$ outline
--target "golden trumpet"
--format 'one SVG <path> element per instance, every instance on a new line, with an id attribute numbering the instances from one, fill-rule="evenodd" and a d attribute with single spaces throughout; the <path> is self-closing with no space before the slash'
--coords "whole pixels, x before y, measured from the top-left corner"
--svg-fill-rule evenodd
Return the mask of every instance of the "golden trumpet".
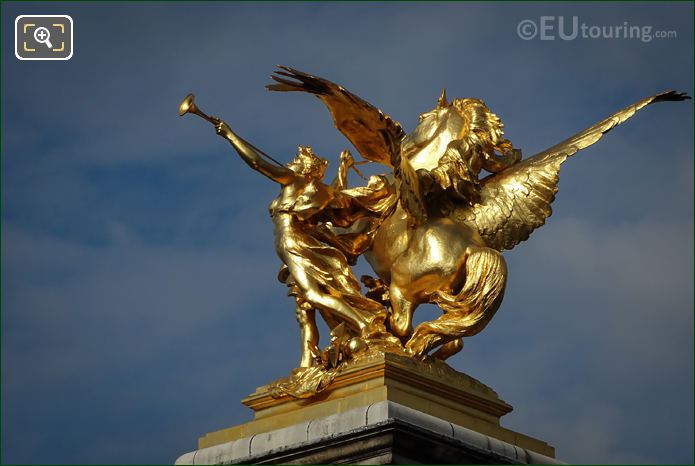
<path id="1" fill-rule="evenodd" d="M 220 123 L 222 123 L 222 120 L 208 115 L 198 108 L 195 102 L 195 97 L 192 93 L 187 95 L 180 105 L 178 112 L 179 116 L 183 116 L 188 113 L 195 114 L 216 126 Z M 239 137 L 235 136 L 261 154 L 278 165 L 279 166 L 284 166 L 284 165 L 266 153 L 250 143 Z"/>
<path id="2" fill-rule="evenodd" d="M 199 109 L 195 103 L 195 97 L 192 93 L 187 95 L 180 105 L 178 112 L 179 116 L 182 116 L 188 113 L 194 114 L 208 121 L 214 125 L 218 124 L 220 121 L 219 119 L 209 116 Z"/>

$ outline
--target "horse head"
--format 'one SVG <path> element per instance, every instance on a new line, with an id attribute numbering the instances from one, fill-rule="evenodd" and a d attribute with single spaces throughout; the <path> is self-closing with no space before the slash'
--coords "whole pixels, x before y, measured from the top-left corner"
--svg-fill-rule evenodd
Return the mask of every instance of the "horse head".
<path id="1" fill-rule="evenodd" d="M 456 99 L 449 103 L 444 89 L 434 108 L 420 115 L 418 124 L 414 130 L 404 138 L 401 144 L 401 157 L 407 158 L 414 169 L 434 169 L 452 142 L 461 142 L 457 146 L 458 152 L 474 151 L 485 152 L 492 158 L 505 159 L 512 156 L 512 144 L 503 137 L 503 125 L 499 117 L 490 111 L 482 100 L 470 98 Z"/>

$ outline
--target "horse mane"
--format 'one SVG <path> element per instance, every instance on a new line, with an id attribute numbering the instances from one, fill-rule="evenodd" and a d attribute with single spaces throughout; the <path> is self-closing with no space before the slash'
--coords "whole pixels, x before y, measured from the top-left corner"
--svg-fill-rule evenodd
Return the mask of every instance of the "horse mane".
<path id="1" fill-rule="evenodd" d="M 465 125 L 461 132 L 462 136 L 461 140 L 464 146 L 469 149 L 478 149 L 482 153 L 486 153 L 492 155 L 496 152 L 502 154 L 506 154 L 514 149 L 512 144 L 508 139 L 504 138 L 503 125 L 502 121 L 496 114 L 492 113 L 482 100 L 473 98 L 463 98 L 461 99 L 455 99 L 451 104 L 465 120 Z"/>

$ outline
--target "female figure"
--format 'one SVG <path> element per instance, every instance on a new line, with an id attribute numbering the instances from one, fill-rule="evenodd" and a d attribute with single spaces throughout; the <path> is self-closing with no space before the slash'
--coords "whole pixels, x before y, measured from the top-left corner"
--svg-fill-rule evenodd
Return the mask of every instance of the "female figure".
<path id="1" fill-rule="evenodd" d="M 287 268 L 287 279 L 305 304 L 296 306 L 303 340 L 308 339 L 313 341 L 302 341 L 302 366 L 312 365 L 308 344 L 316 344 L 317 338 L 312 316 L 306 316 L 312 308 L 319 309 L 332 322 L 343 322 L 364 339 L 384 331 L 385 310 L 381 304 L 363 296 L 360 291 L 361 287 L 350 269 L 346 256 L 339 249 L 321 242 L 316 234 L 322 214 L 333 209 L 344 209 L 349 207 L 350 199 L 322 181 L 328 161 L 317 157 L 309 147 L 299 147 L 297 156 L 287 166 L 275 165 L 265 160 L 256 148 L 236 135 L 225 122 L 220 120 L 215 126 L 218 134 L 229 141 L 246 164 L 282 186 L 280 195 L 270 203 L 269 209 L 274 226 L 276 252 Z"/>

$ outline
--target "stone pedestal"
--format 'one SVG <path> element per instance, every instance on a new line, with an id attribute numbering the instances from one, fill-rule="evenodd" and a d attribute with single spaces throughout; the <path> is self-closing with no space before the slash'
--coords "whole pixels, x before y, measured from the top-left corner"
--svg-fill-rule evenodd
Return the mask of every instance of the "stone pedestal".
<path id="1" fill-rule="evenodd" d="M 544 442 L 501 427 L 500 417 L 511 411 L 512 407 L 500 399 L 494 391 L 480 382 L 437 361 L 422 362 L 390 353 L 376 353 L 350 365 L 341 371 L 326 390 L 309 399 L 272 398 L 266 385 L 241 402 L 255 411 L 255 418 L 248 423 L 210 433 L 199 439 L 199 449 L 181 456 L 176 464 L 282 463 L 287 464 L 346 463 L 354 464 L 453 463 L 554 463 L 554 448 Z"/>

